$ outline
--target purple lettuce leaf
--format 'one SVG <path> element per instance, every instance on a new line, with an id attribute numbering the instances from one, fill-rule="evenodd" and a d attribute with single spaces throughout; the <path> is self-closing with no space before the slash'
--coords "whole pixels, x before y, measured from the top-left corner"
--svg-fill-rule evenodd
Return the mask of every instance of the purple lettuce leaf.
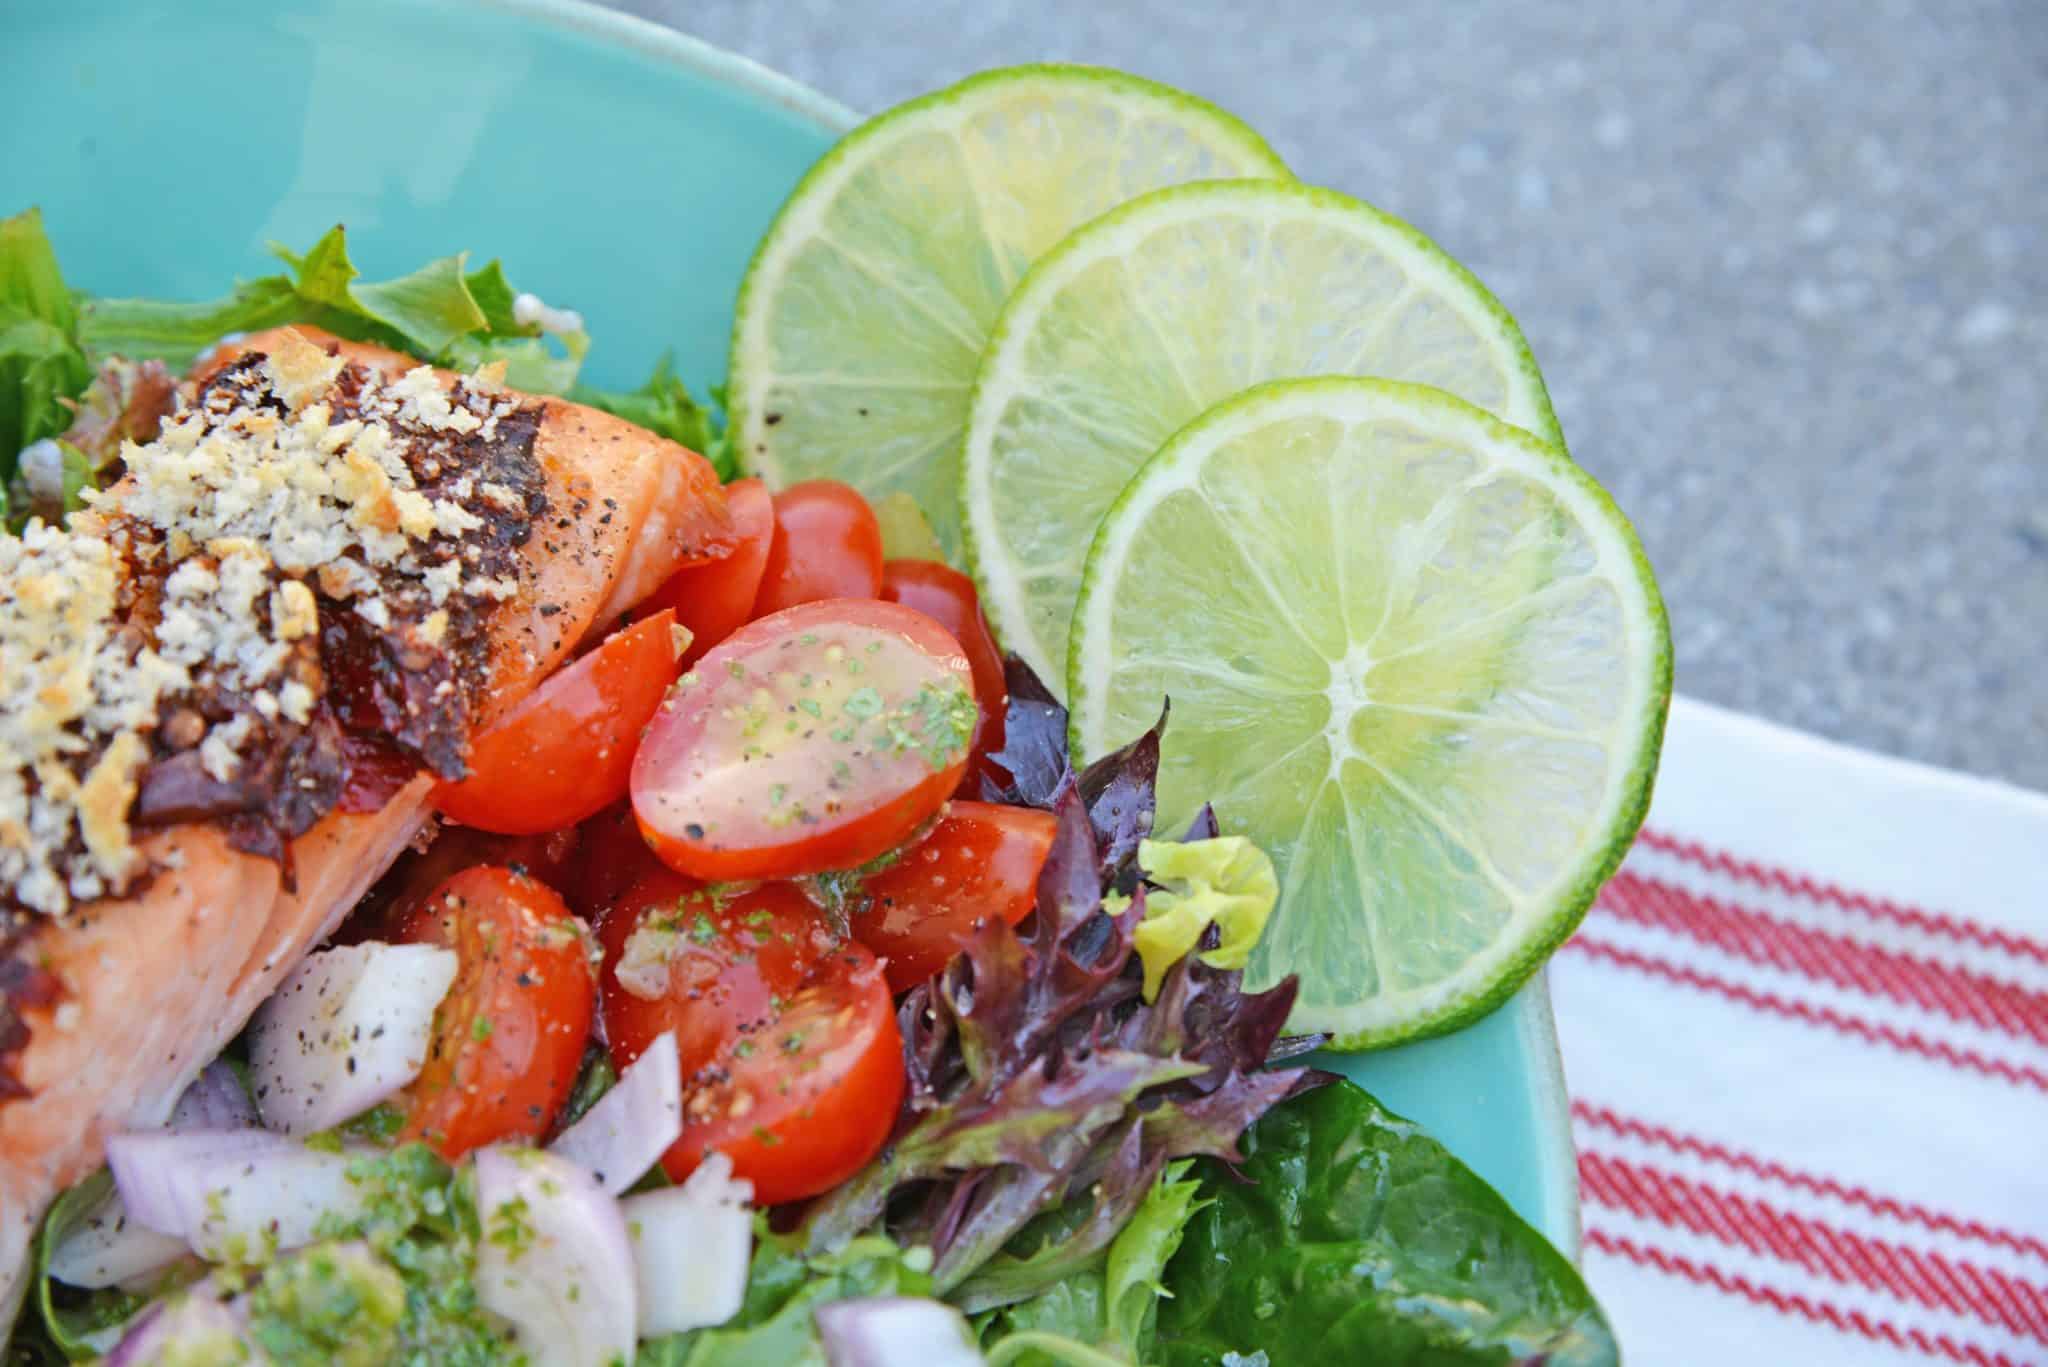
<path id="1" fill-rule="evenodd" d="M 1150 833 L 1163 716 L 1145 735 L 1076 776 L 1067 763 L 1064 712 L 1025 666 L 1012 659 L 1009 744 L 999 757 L 1013 783 L 986 796 L 1051 810 L 1057 823 L 1032 914 L 1016 929 L 990 917 L 942 974 L 907 994 L 899 1009 L 909 1083 L 895 1134 L 869 1167 L 812 1205 L 802 1228 L 807 1245 L 823 1251 L 871 1229 L 934 1250 L 934 1284 L 976 1310 L 1028 1298 L 1093 1260 L 1113 1240 L 1170 1159 L 1198 1154 L 1236 1161 L 1238 1138 L 1269 1106 L 1328 1080 L 1318 1071 L 1273 1071 L 1272 1056 L 1301 1051 L 1279 1037 L 1296 993 L 1292 978 L 1263 993 L 1247 993 L 1240 972 L 1210 968 L 1192 954 L 1170 968 L 1155 1002 L 1142 1001 L 1143 969 L 1132 945 L 1147 892 L 1134 866 L 1138 843 Z M 1213 817 L 1204 812 L 1188 838 L 1213 834 Z M 1103 906 L 1121 877 L 1130 900 Z"/>
<path id="2" fill-rule="evenodd" d="M 1026 1299 L 1092 1266 L 1137 1210 L 1167 1162 L 1158 1145 L 1144 1143 L 1139 1116 L 1132 1115 L 1091 1149 L 1090 1162 L 1072 1175 L 1067 1187 L 1084 1194 L 1051 1208 L 996 1246 L 996 1251 L 954 1288 L 949 1299 L 970 1314 Z"/>
<path id="3" fill-rule="evenodd" d="M 1129 744 L 1093 762 L 1078 776 L 1077 785 L 1100 844 L 1099 860 L 1105 882 L 1127 894 L 1137 881 L 1136 855 L 1139 843 L 1151 835 L 1156 811 L 1155 791 L 1162 735 L 1171 707 L 1168 703 L 1153 726 Z"/>
<path id="4" fill-rule="evenodd" d="M 982 781 L 982 800 L 1049 810 L 1058 789 L 1068 772 L 1068 714 L 1026 662 L 1012 653 L 1004 660 L 1008 696 L 1003 747 L 989 757 L 1011 776 L 1008 784 L 996 782 L 984 774 Z"/>

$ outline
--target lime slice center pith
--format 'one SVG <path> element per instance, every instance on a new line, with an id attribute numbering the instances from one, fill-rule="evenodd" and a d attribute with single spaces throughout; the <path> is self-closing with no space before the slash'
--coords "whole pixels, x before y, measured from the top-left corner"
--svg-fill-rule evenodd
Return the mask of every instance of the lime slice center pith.
<path id="1" fill-rule="evenodd" d="M 1331 1031 L 1350 1046 L 1375 1045 L 1455 1027 L 1501 1001 L 1571 929 L 1627 845 L 1645 808 L 1669 685 L 1669 644 L 1660 602 L 1631 531 L 1604 494 L 1557 450 L 1438 391 L 1376 381 L 1329 379 L 1268 385 L 1219 406 L 1180 433 L 1133 479 L 1103 522 L 1087 561 L 1067 670 L 1077 752 L 1094 756 L 1146 726 L 1166 694 L 1175 704 L 1159 772 L 1160 828 L 1170 829 L 1210 801 L 1227 829 L 1254 837 L 1280 866 L 1282 899 L 1248 971 L 1256 985 L 1299 976 L 1295 1027 Z"/>

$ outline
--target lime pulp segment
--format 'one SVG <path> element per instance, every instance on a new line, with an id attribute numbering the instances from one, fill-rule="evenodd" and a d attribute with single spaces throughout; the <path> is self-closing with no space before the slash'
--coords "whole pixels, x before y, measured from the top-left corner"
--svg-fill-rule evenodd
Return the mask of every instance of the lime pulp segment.
<path id="1" fill-rule="evenodd" d="M 1181 186 L 1151 193 L 1081 228 L 1038 262 L 1002 310 L 977 374 L 962 456 L 962 507 L 969 552 L 987 609 L 1002 641 L 1049 679 L 1061 668 L 1082 562 L 1100 519 L 1135 470 L 1176 430 L 1221 400 L 1263 381 L 1314 375 L 1361 375 L 1430 383 L 1555 443 L 1561 437 L 1533 358 L 1514 322 L 1477 280 L 1414 229 L 1365 204 L 1329 191 L 1289 183 L 1241 181 Z"/>
<path id="2" fill-rule="evenodd" d="M 1129 483 L 1103 520 L 1086 560 L 1066 677 L 1077 757 L 1098 755 L 1149 725 L 1167 694 L 1174 705 L 1159 777 L 1159 827 L 1171 830 L 1211 800 L 1227 832 L 1252 836 L 1281 868 L 1281 901 L 1246 974 L 1254 986 L 1300 975 L 1293 1028 L 1332 1032 L 1343 1047 L 1371 1047 L 1453 1028 L 1497 1006 L 1566 937 L 1627 848 L 1647 806 L 1670 688 L 1669 631 L 1654 581 L 1631 529 L 1604 492 L 1557 449 L 1442 392 L 1373 380 L 1322 379 L 1265 385 L 1218 406 L 1175 436 Z"/>
<path id="3" fill-rule="evenodd" d="M 1137 195 L 1169 184 L 1221 177 L 1287 177 L 1287 169 L 1259 137 L 1237 119 L 1190 95 L 1122 73 L 1082 66 L 1031 66 L 992 71 L 886 112 L 849 134 L 800 183 L 769 230 L 742 285 L 733 336 L 729 400 L 740 460 L 772 485 L 821 476 L 845 480 L 873 499 L 901 491 L 917 499 L 949 554 L 960 554 L 956 455 L 973 376 L 987 333 L 1008 294 L 1034 260 L 1076 226 Z"/>

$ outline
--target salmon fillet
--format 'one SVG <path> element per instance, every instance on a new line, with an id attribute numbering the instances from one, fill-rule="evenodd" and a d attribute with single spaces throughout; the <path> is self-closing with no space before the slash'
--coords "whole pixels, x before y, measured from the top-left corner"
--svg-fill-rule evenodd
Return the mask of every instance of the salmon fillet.
<path id="1" fill-rule="evenodd" d="M 26 1095 L 0 1099 L 0 1327 L 7 1326 L 25 1288 L 27 1245 L 53 1196 L 99 1167 L 109 1135 L 162 1123 L 180 1093 L 309 949 L 321 942 L 423 828 L 434 778 L 414 777 L 374 813 L 330 812 L 289 845 L 296 886 L 287 891 L 278 862 L 240 851 L 212 824 L 173 826 L 137 843 L 164 871 L 134 896 L 96 901 L 39 925 L 9 953 L 41 968 L 58 989 L 17 1005 L 29 1039 L 12 1064 Z M 516 705 L 590 633 L 661 582 L 671 568 L 730 531 L 716 475 L 701 457 L 603 412 L 544 398 L 533 449 L 546 483 L 547 515 L 522 548 L 519 593 L 496 608 L 488 626 L 488 662 L 473 720 L 480 727 Z M 413 368 L 409 357 L 299 329 L 332 352 L 390 375 Z M 243 350 L 266 353 L 289 342 L 280 331 L 246 338 Z M 436 373 L 445 390 L 458 377 Z"/>

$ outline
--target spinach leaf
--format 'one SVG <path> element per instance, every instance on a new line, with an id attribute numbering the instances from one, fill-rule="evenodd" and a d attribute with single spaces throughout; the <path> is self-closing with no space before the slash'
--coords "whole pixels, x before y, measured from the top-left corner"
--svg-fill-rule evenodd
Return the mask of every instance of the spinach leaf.
<path id="1" fill-rule="evenodd" d="M 902 1249 L 884 1237 L 864 1236 L 827 1255 L 805 1255 L 801 1240 L 768 1232 L 765 1222 L 758 1226 L 745 1301 L 728 1324 L 647 1341 L 640 1346 L 635 1367 L 751 1367 L 755 1364 L 774 1364 L 778 1367 L 824 1367 L 825 1359 L 812 1316 L 816 1307 L 832 1301 L 879 1296 L 929 1296 L 929 1252 Z"/>
<path id="2" fill-rule="evenodd" d="M 1612 1332 L 1577 1272 L 1481 1180 L 1417 1126 L 1390 1113 L 1354 1084 L 1339 1082 L 1272 1109 L 1242 1139 L 1241 1181 L 1218 1161 L 1202 1161 L 1203 1194 L 1211 1203 L 1196 1214 L 1165 1281 L 1174 1295 L 1161 1306 L 1153 1358 L 1169 1367 L 1212 1367 L 1226 1352 L 1266 1354 L 1273 1366 L 1368 1361 L 1382 1365 L 1507 1364 L 1539 1359 L 1552 1367 L 1600 1367 L 1620 1361 Z"/>
<path id="3" fill-rule="evenodd" d="M 36 209 L 0 220 L 0 487 L 12 480 L 17 453 L 32 442 L 64 432 L 73 415 L 65 402 L 83 391 L 93 375 L 77 339 L 78 316 Z"/>

